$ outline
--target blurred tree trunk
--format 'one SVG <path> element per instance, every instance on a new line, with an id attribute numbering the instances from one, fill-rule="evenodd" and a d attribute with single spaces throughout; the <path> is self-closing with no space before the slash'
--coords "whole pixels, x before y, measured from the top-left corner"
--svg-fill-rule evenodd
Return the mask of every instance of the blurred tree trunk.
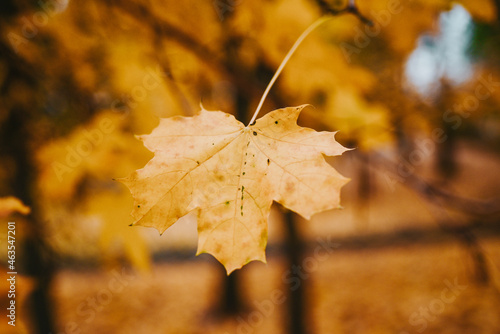
<path id="1" fill-rule="evenodd" d="M 370 158 L 369 153 L 365 152 L 364 153 L 361 149 L 357 149 L 355 154 L 357 154 L 361 163 L 359 165 L 357 183 L 358 181 L 357 192 L 357 197 L 355 215 L 356 213 L 357 226 L 360 231 L 364 231 L 369 225 L 370 199 L 371 195 L 375 193 L 374 185 L 372 181 L 371 175 L 370 164 Z M 356 145 L 351 147 L 356 147 Z"/>
<path id="2" fill-rule="evenodd" d="M 9 118 L 5 122 L 1 131 L 4 154 L 13 162 L 14 174 L 10 181 L 10 187 L 15 195 L 32 208 L 32 212 L 28 219 L 29 229 L 21 246 L 24 257 L 19 259 L 20 268 L 28 275 L 33 277 L 36 281 L 35 289 L 29 297 L 33 326 L 36 333 L 44 334 L 55 333 L 55 329 L 53 320 L 52 305 L 49 292 L 53 274 L 53 265 L 43 238 L 43 227 L 38 214 L 31 187 L 35 184 L 35 167 L 29 147 L 28 118 L 30 114 L 24 110 L 16 109 L 10 110 Z"/>
<path id="3" fill-rule="evenodd" d="M 224 315 L 229 315 L 229 316 L 238 314 L 242 312 L 244 307 L 240 295 L 239 287 L 240 275 L 240 271 L 236 270 L 228 276 L 224 278 L 224 285 L 220 311 Z M 245 122 L 248 116 L 249 100 L 245 95 L 240 92 L 236 91 L 235 97 L 236 113 L 235 117 L 242 122 Z"/>
<path id="4" fill-rule="evenodd" d="M 447 139 L 442 143 L 437 145 L 437 168 L 438 172 L 445 180 L 449 180 L 455 176 L 457 171 L 456 154 L 456 131 L 447 123 L 443 122 L 442 127 L 444 131 L 444 135 Z"/>
<path id="5" fill-rule="evenodd" d="M 240 273 L 241 271 L 237 270 L 232 272 L 229 276 L 226 276 L 225 271 L 224 272 L 222 297 L 220 306 L 218 311 L 224 316 L 233 316 L 238 314 L 242 312 L 242 304 L 240 295 L 239 291 Z"/>
<path id="6" fill-rule="evenodd" d="M 34 332 L 42 334 L 56 333 L 49 291 L 53 275 L 53 265 L 43 238 L 43 228 L 42 221 L 39 216 L 32 188 L 36 180 L 36 167 L 34 162 L 32 149 L 29 144 L 32 137 L 29 128 L 38 111 L 36 100 L 36 93 L 40 86 L 37 77 L 38 71 L 30 66 L 15 54 L 7 38 L 0 43 L 0 59 L 6 66 L 7 70 L 0 84 L 0 100 L 9 101 L 9 94 L 16 90 L 18 86 L 24 87 L 25 101 L 4 106 L 3 110 L 6 114 L 0 126 L 0 159 L 10 163 L 9 175 L 6 188 L 12 192 L 6 195 L 14 195 L 32 208 L 31 214 L 27 217 L 28 231 L 18 231 L 27 234 L 22 237 L 23 243 L 18 245 L 21 252 L 17 253 L 23 257 L 18 258 L 18 271 L 33 277 L 36 281 L 35 287 L 28 299 L 32 320 L 31 327 Z M 34 3 L 28 3 L 9 0 L 1 2 L 0 9 L 1 25 L 31 10 Z"/>
<path id="7" fill-rule="evenodd" d="M 457 171 L 456 152 L 456 141 L 458 126 L 462 123 L 450 122 L 450 119 L 443 117 L 440 125 L 444 132 L 443 137 L 447 139 L 443 143 L 437 144 L 436 157 L 436 165 L 438 173 L 440 174 L 445 181 L 451 179 L 455 176 Z M 453 93 L 453 87 L 445 80 L 441 80 L 441 93 L 437 102 L 437 110 L 439 110 L 441 115 L 445 115 L 448 111 L 452 111 Z M 458 113 L 457 115 L 451 117 L 459 117 Z"/>
<path id="8" fill-rule="evenodd" d="M 270 68 L 262 61 L 257 64 L 255 69 L 243 69 L 238 51 L 243 41 L 242 37 L 237 35 L 230 35 L 224 46 L 225 54 L 225 59 L 224 66 L 229 72 L 236 73 L 244 73 L 249 79 L 247 86 L 252 87 L 250 76 L 256 75 L 256 83 L 261 89 L 258 93 L 262 93 L 274 74 L 274 70 Z M 230 315 L 241 313 L 245 307 L 240 296 L 239 287 L 240 275 L 239 271 L 236 271 L 224 279 L 224 284 L 223 293 L 220 310 L 223 314 Z M 240 121 L 245 124 L 251 119 L 253 111 L 249 109 L 254 96 L 248 91 L 242 91 L 234 82 L 234 93 L 235 117 Z M 229 22 L 228 18 L 231 16 L 231 12 L 227 12 L 227 17 L 223 20 L 222 24 L 231 30 L 230 26 L 225 25 Z M 272 93 L 270 97 L 271 100 L 280 101 L 279 94 Z"/>
<path id="9" fill-rule="evenodd" d="M 289 334 L 303 334 L 307 333 L 306 326 L 307 322 L 306 317 L 306 292 L 304 281 L 297 271 L 301 270 L 303 255 L 303 245 L 296 227 L 296 214 L 288 210 L 285 214 L 286 246 L 286 253 L 288 258 L 289 272 L 296 274 L 292 276 L 294 280 L 288 280 L 289 284 L 287 287 L 287 291 L 289 291 L 288 306 L 288 315 L 284 318 L 288 320 L 287 326 Z"/>
<path id="10" fill-rule="evenodd" d="M 442 143 L 437 145 L 436 156 L 436 163 L 437 170 L 445 182 L 450 180 L 458 173 L 458 164 L 456 160 L 457 142 L 459 128 L 462 123 L 458 123 L 458 119 L 454 122 L 446 122 L 444 118 L 441 123 L 441 128 L 445 131 L 443 136 L 447 139 Z M 474 266 L 474 281 L 480 285 L 484 285 L 488 284 L 490 280 L 490 276 L 486 261 L 485 255 L 475 235 L 467 228 L 454 228 L 452 231 L 464 246 L 466 250 L 470 255 Z M 446 80 L 441 80 L 441 93 L 437 103 L 437 108 L 443 113 L 453 110 L 453 88 Z M 457 113 L 454 117 L 461 117 Z"/>
<path id="11" fill-rule="evenodd" d="M 480 285 L 488 285 L 490 282 L 490 274 L 484 252 L 480 245 L 478 240 L 469 227 L 465 227 L 454 230 L 455 233 L 471 257 L 473 265 L 473 277 L 475 282 Z"/>

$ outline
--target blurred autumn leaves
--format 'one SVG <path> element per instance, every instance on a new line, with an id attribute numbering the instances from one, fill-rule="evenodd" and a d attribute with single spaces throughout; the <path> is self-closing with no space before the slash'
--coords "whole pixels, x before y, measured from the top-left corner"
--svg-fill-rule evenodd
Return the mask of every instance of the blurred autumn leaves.
<path id="1" fill-rule="evenodd" d="M 128 226 L 132 220 L 128 215 L 131 199 L 127 190 L 111 178 L 124 176 L 145 164 L 152 156 L 133 135 L 148 133 L 156 126 L 158 117 L 193 114 L 201 100 L 207 109 L 234 113 L 243 123 L 247 122 L 272 74 L 299 34 L 315 19 L 324 14 L 337 14 L 349 6 L 347 1 L 318 1 L 308 0 L 266 1 L 78 1 L 48 0 L 33 4 L 27 0 L 19 2 L 4 11 L 2 23 L 2 53 L 0 63 L 2 147 L 1 190 L 4 195 L 12 194 L 16 184 L 7 180 L 22 171 L 9 147 L 13 140 L 23 142 L 24 152 L 33 165 L 33 184 L 29 185 L 48 230 L 58 237 L 49 238 L 49 243 L 59 252 L 81 256 L 96 255 L 102 250 L 115 259 L 123 254 L 138 268 L 148 268 L 148 249 Z M 415 48 L 422 34 L 438 34 L 438 15 L 460 4 L 485 31 L 493 31 L 498 26 L 497 9 L 493 0 L 472 1 L 418 0 L 411 1 L 380 0 L 376 1 L 356 1 L 359 12 L 374 23 L 366 26 L 351 14 L 340 15 L 320 28 L 308 38 L 290 61 L 266 103 L 264 112 L 280 107 L 309 103 L 317 107 L 301 116 L 303 124 L 339 131 L 339 140 L 365 151 L 400 144 L 407 135 L 417 131 L 430 131 L 442 123 L 438 102 L 418 98 L 405 76 L 405 62 Z M 476 132 L 483 127 L 498 129 L 498 94 L 493 94 L 487 104 L 481 105 L 467 121 L 477 121 Z M 473 93 L 476 79 L 472 79 L 447 98 L 446 106 Z M 498 78 L 498 68 L 492 61 L 476 67 L 477 73 Z M 478 47 L 476 59 L 489 59 Z M 492 134 L 493 144 L 498 145 L 499 137 Z M 13 131 L 20 135 L 16 138 L 8 135 Z M 484 38 L 497 38 L 483 32 Z"/>

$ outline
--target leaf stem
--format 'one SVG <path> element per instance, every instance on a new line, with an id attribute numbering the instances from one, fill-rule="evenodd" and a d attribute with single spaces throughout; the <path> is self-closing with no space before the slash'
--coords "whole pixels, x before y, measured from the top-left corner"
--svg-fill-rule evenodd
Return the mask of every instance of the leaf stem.
<path id="1" fill-rule="evenodd" d="M 263 94 L 255 112 L 252 118 L 249 123 L 249 125 L 253 124 L 256 119 L 259 112 L 270 90 L 285 66 L 293 54 L 307 36 L 315 29 L 320 25 L 325 22 L 331 18 L 331 16 L 322 16 L 315 21 L 301 34 L 288 52 L 278 68 Z"/>

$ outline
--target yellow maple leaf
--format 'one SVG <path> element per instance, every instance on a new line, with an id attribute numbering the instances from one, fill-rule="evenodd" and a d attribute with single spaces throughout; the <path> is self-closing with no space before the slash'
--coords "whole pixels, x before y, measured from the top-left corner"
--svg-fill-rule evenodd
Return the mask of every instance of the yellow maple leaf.
<path id="1" fill-rule="evenodd" d="M 154 227 L 162 233 L 179 219 L 194 210 L 198 210 L 198 225 L 199 241 L 197 254 L 210 253 L 220 261 L 229 273 L 253 260 L 265 261 L 265 249 L 267 242 L 267 222 L 272 202 L 277 202 L 308 219 L 314 214 L 326 210 L 339 207 L 340 189 L 348 180 L 326 162 L 323 155 L 333 156 L 342 154 L 347 149 L 337 143 L 332 132 L 319 132 L 298 126 L 295 122 L 304 106 L 274 110 L 247 127 L 225 112 L 201 110 L 195 117 L 176 117 L 161 119 L 159 126 L 149 135 L 140 137 L 148 149 L 155 153 L 154 158 L 144 167 L 121 181 L 128 186 L 135 200 L 132 215 L 136 220 L 134 225 Z"/>

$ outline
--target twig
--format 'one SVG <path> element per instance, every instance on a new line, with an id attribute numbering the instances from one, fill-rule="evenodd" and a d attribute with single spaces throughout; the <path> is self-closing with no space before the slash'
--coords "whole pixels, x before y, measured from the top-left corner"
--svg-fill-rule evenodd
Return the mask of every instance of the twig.
<path id="1" fill-rule="evenodd" d="M 348 4 L 345 8 L 339 9 L 332 8 L 328 2 L 324 0 L 316 0 L 316 2 L 323 12 L 323 13 L 333 15 L 338 15 L 348 13 L 350 13 L 357 17 L 361 22 L 370 26 L 374 25 L 372 21 L 362 14 L 361 13 L 354 0 L 350 0 Z"/>
<path id="2" fill-rule="evenodd" d="M 200 60 L 227 78 L 241 91 L 250 96 L 256 95 L 257 87 L 256 83 L 248 80 L 249 78 L 244 76 L 244 72 L 233 69 L 229 70 L 225 64 L 225 60 L 214 51 L 178 27 L 160 18 L 156 15 L 145 5 L 133 1 L 121 2 L 117 4 L 115 0 L 111 0 L 107 2 L 110 6 L 119 10 L 141 23 L 147 23 L 157 36 L 164 36 L 170 40 L 175 42 L 194 54 Z"/>
<path id="3" fill-rule="evenodd" d="M 459 196 L 437 186 L 431 184 L 415 174 L 408 175 L 405 175 L 403 184 L 411 188 L 430 201 L 435 202 L 461 212 L 477 217 L 492 217 L 500 214 L 500 199 L 496 198 L 488 200 L 482 200 L 471 198 L 467 198 Z M 388 167 L 394 175 L 398 175 L 396 163 L 378 154 L 374 154 L 373 159 L 376 163 L 373 165 L 383 165 Z"/>

